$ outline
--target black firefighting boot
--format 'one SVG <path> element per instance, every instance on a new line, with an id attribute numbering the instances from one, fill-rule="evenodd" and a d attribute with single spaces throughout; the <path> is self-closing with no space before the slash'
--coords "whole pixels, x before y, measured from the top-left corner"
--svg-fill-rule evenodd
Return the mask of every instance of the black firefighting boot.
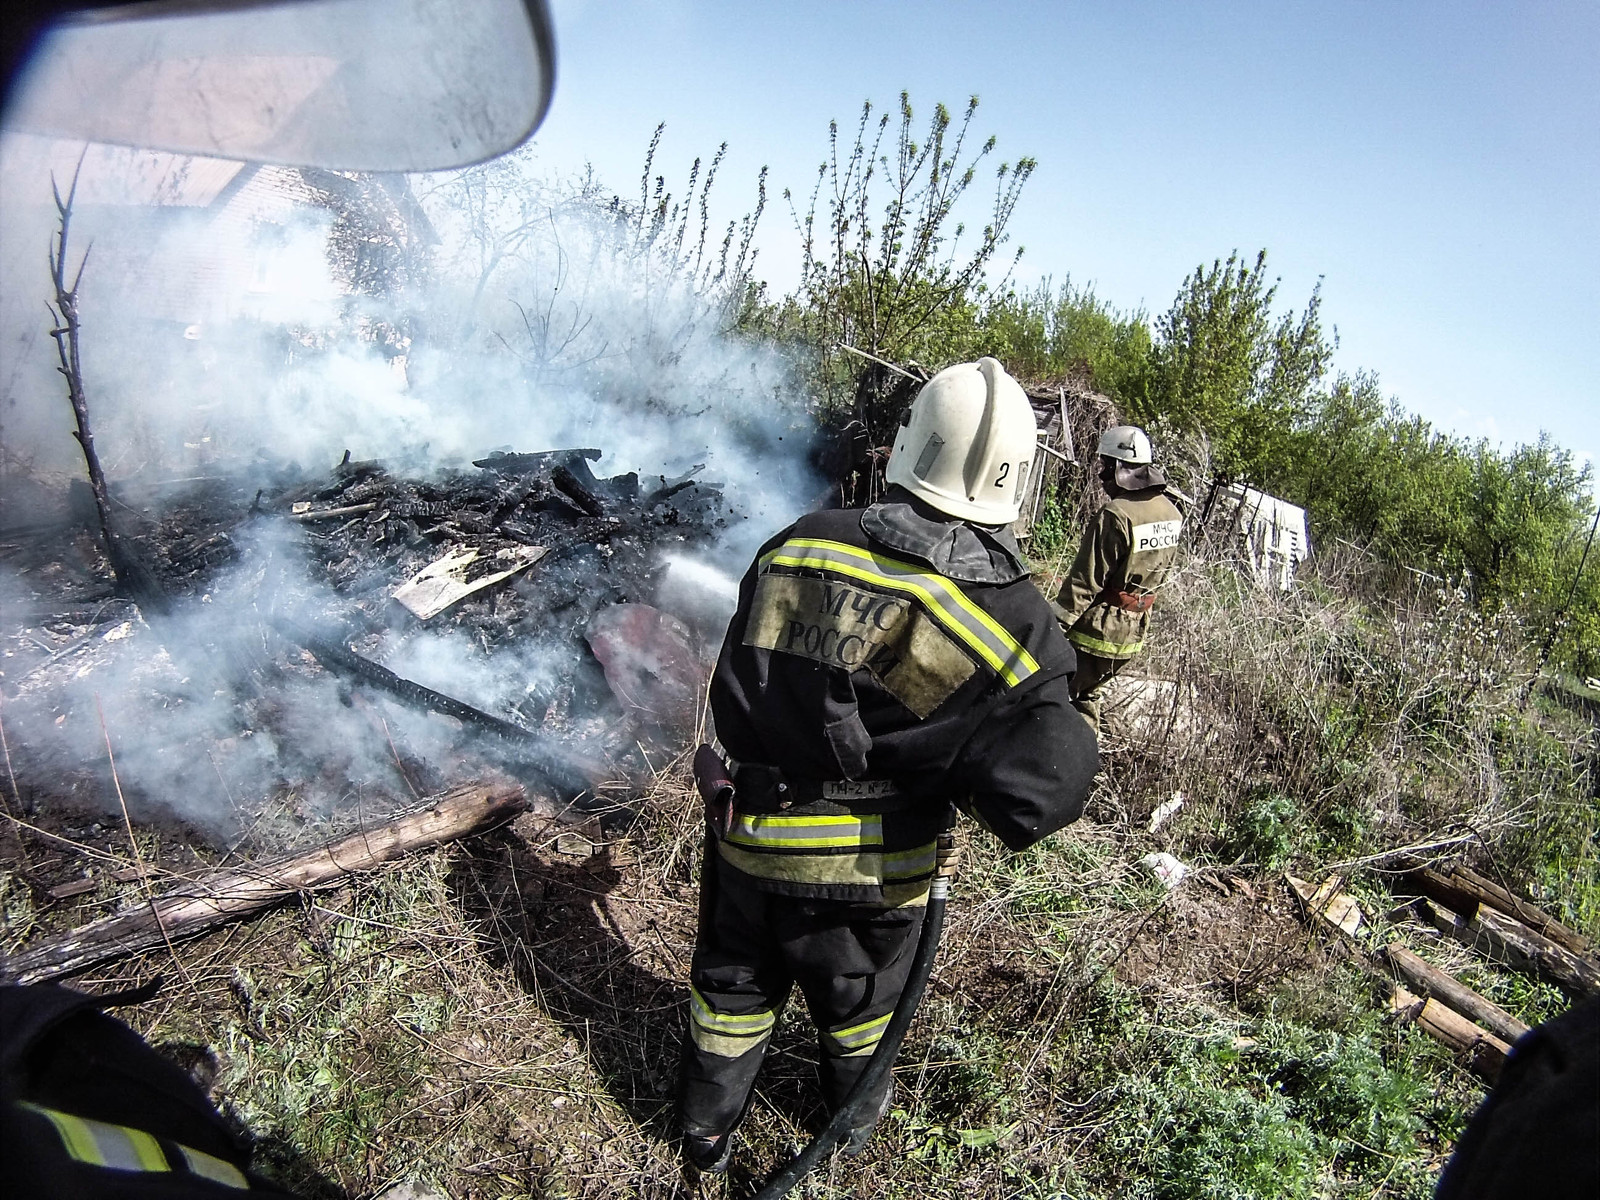
<path id="1" fill-rule="evenodd" d="M 841 1144 L 841 1154 L 847 1158 L 853 1158 L 859 1155 L 867 1146 L 880 1120 L 892 1107 L 895 1092 L 894 1083 L 891 1076 L 879 1104 L 862 1123 L 852 1127 Z"/>
<path id="2" fill-rule="evenodd" d="M 730 1131 L 718 1137 L 713 1137 L 684 1134 L 684 1157 L 690 1167 L 701 1174 L 719 1174 L 727 1171 L 732 1155 L 734 1133 Z"/>

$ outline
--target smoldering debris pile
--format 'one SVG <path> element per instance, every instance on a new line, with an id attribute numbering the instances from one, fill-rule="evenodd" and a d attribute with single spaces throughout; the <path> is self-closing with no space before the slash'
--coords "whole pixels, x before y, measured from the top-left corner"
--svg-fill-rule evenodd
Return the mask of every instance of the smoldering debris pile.
<path id="1" fill-rule="evenodd" d="M 707 572 L 717 541 L 740 516 L 698 466 L 680 475 L 596 477 L 597 448 L 490 455 L 465 468 L 412 476 L 348 456 L 325 476 L 242 474 L 115 489 L 124 530 L 167 593 L 166 612 L 144 611 L 115 596 L 90 505 L 15 505 L 0 538 L 9 595 L 0 676 L 11 749 L 24 799 L 106 803 L 109 732 L 130 802 L 230 834 L 276 804 L 301 815 L 331 816 L 356 796 L 369 816 L 386 795 L 398 801 L 496 767 L 563 794 L 620 792 L 648 770 L 651 751 L 682 738 L 693 723 L 706 660 L 714 651 L 715 623 L 685 623 L 653 606 L 671 577 Z M 732 584 L 711 570 L 719 596 L 709 607 L 728 602 Z"/>
<path id="2" fill-rule="evenodd" d="M 392 653 L 405 638 L 451 626 L 469 634 L 487 654 L 509 643 L 545 638 L 579 640 L 597 610 L 608 604 L 640 601 L 651 594 L 664 565 L 662 551 L 707 542 L 729 523 L 719 487 L 696 479 L 697 470 L 676 478 L 624 475 L 598 480 L 589 466 L 601 451 L 587 449 L 535 454 L 500 453 L 475 462 L 476 472 L 449 472 L 424 481 L 398 478 L 376 463 L 342 462 L 329 480 L 306 483 L 260 503 L 303 527 L 306 546 L 330 592 L 325 619 L 352 622 L 357 643 L 380 639 Z M 396 613 L 397 602 L 415 619 Z"/>

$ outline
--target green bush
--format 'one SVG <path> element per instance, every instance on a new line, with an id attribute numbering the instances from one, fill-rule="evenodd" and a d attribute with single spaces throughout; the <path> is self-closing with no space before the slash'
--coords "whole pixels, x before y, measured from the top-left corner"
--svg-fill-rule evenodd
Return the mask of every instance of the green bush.
<path id="1" fill-rule="evenodd" d="M 1285 862 L 1294 848 L 1291 834 L 1297 815 L 1297 807 L 1291 796 L 1269 789 L 1259 789 L 1239 811 L 1225 833 L 1226 853 L 1238 859 L 1259 864 L 1266 869 L 1275 870 Z"/>
<path id="2" fill-rule="evenodd" d="M 979 332 L 990 348 L 986 352 L 1002 358 L 1014 373 L 1029 379 L 1050 379 L 1087 373 L 1093 385 L 1133 412 L 1148 406 L 1152 344 L 1150 329 L 1143 311 L 1123 314 L 1095 295 L 1092 287 L 1075 287 L 1069 277 L 1057 289 L 1048 278 L 1029 290 L 1008 290 L 992 298 L 982 311 Z"/>
<path id="3" fill-rule="evenodd" d="M 1318 1030 L 1276 1017 L 1267 1018 L 1245 1038 L 1194 1035 L 1163 1027 L 1130 1052 L 1145 1061 L 1144 1069 L 1120 1078 L 1110 1112 L 1106 1114 L 1108 1156 L 1139 1168 L 1117 1180 L 1117 1194 L 1167 1200 L 1268 1198 L 1382 1194 L 1423 1199 L 1431 1190 L 1430 1150 L 1445 1131 L 1430 1129 L 1426 1116 L 1435 1087 L 1402 1059 L 1391 1066 L 1374 1037 L 1375 1022 L 1368 1007 L 1348 1033 Z"/>

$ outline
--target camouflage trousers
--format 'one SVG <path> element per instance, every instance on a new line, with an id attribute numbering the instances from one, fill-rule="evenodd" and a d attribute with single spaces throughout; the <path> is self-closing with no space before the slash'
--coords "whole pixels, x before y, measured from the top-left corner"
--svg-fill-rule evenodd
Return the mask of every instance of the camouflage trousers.
<path id="1" fill-rule="evenodd" d="M 1132 657 L 1113 659 L 1091 654 L 1075 646 L 1077 669 L 1072 679 L 1070 692 L 1073 705 L 1081 712 L 1098 736 L 1100 730 L 1101 703 L 1110 681 L 1132 661 Z"/>

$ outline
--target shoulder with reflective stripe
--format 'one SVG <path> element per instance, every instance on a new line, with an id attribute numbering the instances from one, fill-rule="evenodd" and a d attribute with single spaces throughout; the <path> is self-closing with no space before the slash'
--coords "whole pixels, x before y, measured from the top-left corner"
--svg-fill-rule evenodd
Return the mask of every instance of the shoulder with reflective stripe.
<path id="1" fill-rule="evenodd" d="M 156 1137 L 144 1130 L 78 1116 L 29 1102 L 20 1102 L 19 1106 L 45 1117 L 54 1126 L 68 1155 L 77 1162 L 110 1170 L 169 1174 L 174 1168 Z M 179 1165 L 190 1173 L 231 1188 L 249 1190 L 249 1183 L 244 1174 L 232 1163 L 184 1145 L 168 1142 L 177 1150 L 182 1161 Z"/>
<path id="2" fill-rule="evenodd" d="M 935 621 L 1002 677 L 1009 686 L 1015 686 L 1040 670 L 1038 662 L 1016 638 L 964 593 L 957 584 L 923 568 L 868 549 L 826 539 L 792 537 L 760 558 L 760 568 L 764 573 L 774 567 L 816 570 L 841 575 L 916 599 Z"/>

